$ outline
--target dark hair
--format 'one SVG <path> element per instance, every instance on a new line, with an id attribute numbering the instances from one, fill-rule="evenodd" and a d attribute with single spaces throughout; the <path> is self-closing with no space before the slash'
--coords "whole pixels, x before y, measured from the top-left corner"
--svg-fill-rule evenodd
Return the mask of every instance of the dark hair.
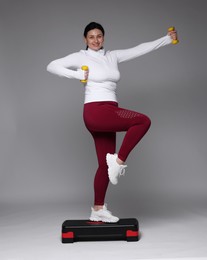
<path id="1" fill-rule="evenodd" d="M 102 31 L 104 37 L 105 32 L 104 29 L 101 24 L 94 22 L 89 23 L 85 28 L 84 33 L 84 35 L 85 39 L 87 37 L 87 33 L 91 30 L 96 29 L 98 29 Z"/>
<path id="2" fill-rule="evenodd" d="M 86 26 L 84 30 L 84 34 L 83 34 L 85 38 L 87 37 L 87 33 L 91 30 L 95 29 L 99 29 L 103 34 L 103 37 L 105 33 L 104 29 L 101 24 L 94 22 L 92 22 L 90 23 Z M 88 46 L 86 46 L 86 49 L 88 49 Z"/>

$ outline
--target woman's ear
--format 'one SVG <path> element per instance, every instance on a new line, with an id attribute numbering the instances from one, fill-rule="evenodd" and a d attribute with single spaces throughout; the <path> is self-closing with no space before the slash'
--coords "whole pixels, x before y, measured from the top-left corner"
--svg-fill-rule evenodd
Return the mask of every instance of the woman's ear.
<path id="1" fill-rule="evenodd" d="M 87 42 L 86 37 L 83 37 L 84 42 L 87 46 Z"/>

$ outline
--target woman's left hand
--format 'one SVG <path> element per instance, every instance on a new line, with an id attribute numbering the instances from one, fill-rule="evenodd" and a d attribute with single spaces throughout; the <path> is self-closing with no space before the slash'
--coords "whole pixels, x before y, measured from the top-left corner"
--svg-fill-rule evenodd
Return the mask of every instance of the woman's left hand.
<path id="1" fill-rule="evenodd" d="M 173 40 L 177 40 L 178 39 L 177 32 L 176 30 L 171 30 L 173 31 L 169 31 L 168 34 L 171 38 Z"/>

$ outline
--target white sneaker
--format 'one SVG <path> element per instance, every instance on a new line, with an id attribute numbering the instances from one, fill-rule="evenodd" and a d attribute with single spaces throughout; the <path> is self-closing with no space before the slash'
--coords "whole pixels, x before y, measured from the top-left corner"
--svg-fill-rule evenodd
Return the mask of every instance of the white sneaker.
<path id="1" fill-rule="evenodd" d="M 110 180 L 112 184 L 116 185 L 118 182 L 118 177 L 125 174 L 125 167 L 126 169 L 127 165 L 122 165 L 118 164 L 116 160 L 118 156 L 116 155 L 118 154 L 111 154 L 107 153 L 106 157 L 106 161 L 108 166 L 108 172 L 109 180 Z"/>
<path id="2" fill-rule="evenodd" d="M 90 220 L 93 221 L 100 221 L 110 223 L 115 223 L 119 221 L 119 218 L 115 216 L 113 216 L 111 212 L 107 210 L 106 204 L 102 207 L 104 208 L 97 211 L 94 210 L 94 208 L 91 208 L 92 211 L 91 212 Z"/>

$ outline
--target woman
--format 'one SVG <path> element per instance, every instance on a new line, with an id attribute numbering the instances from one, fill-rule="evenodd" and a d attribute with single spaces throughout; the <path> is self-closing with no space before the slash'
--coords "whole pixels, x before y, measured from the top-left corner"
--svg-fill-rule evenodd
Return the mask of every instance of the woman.
<path id="1" fill-rule="evenodd" d="M 104 51 L 104 29 L 99 23 L 92 22 L 86 26 L 84 33 L 84 40 L 86 44 L 86 49 L 69 55 L 63 58 L 52 61 L 47 67 L 48 71 L 61 77 L 74 78 L 80 80 L 87 80 L 85 87 L 85 96 L 83 117 L 86 127 L 93 137 L 95 144 L 98 162 L 98 167 L 94 181 L 94 207 L 91 208 L 91 212 L 90 221 L 116 222 L 120 219 L 113 215 L 107 208 L 104 200 L 109 181 L 113 184 L 117 184 L 119 176 L 123 175 L 127 166 L 125 163 L 128 155 L 145 134 L 149 128 L 151 123 L 149 118 L 146 115 L 119 107 L 117 102 L 116 91 L 116 85 L 120 78 L 120 74 L 118 68 L 119 63 L 130 60 L 171 43 L 173 39 L 177 38 L 176 31 L 171 31 L 165 36 L 157 40 L 139 45 L 133 48 L 124 50 Z M 127 131 L 117 155 L 115 152 L 116 140 L 116 132 Z M 85 71 L 80 68 L 84 65 L 88 66 L 89 70 Z"/>

